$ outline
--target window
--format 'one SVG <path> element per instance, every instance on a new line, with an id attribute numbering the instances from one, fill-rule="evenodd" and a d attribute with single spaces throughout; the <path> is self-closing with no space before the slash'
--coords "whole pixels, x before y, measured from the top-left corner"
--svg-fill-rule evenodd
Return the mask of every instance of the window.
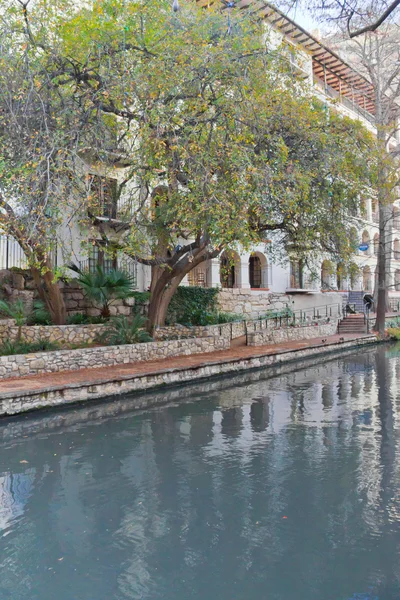
<path id="1" fill-rule="evenodd" d="M 118 188 L 116 179 L 108 178 L 95 175 L 90 175 L 89 182 L 90 206 L 90 210 L 96 217 L 105 217 L 111 219 L 115 219 L 117 216 L 117 196 Z"/>

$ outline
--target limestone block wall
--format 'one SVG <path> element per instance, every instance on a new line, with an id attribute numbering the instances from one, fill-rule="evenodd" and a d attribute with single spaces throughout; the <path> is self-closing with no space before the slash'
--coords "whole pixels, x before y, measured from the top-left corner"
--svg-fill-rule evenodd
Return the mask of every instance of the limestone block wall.
<path id="1" fill-rule="evenodd" d="M 270 310 L 284 310 L 287 306 L 291 307 L 291 298 L 285 294 L 270 293 L 245 289 L 234 289 L 222 289 L 218 295 L 218 304 L 221 311 L 245 316 L 247 318 L 256 318 Z"/>
<path id="2" fill-rule="evenodd" d="M 304 326 L 273 329 L 264 329 L 248 333 L 247 345 L 252 346 L 260 346 L 268 344 L 276 344 L 285 342 L 316 338 L 320 337 L 323 338 L 326 336 L 333 335 L 337 332 L 337 320 L 325 323 L 319 323 L 318 325 L 312 324 Z"/>
<path id="3" fill-rule="evenodd" d="M 257 318 L 263 315 L 268 311 L 273 310 L 283 310 L 288 307 L 292 310 L 305 310 L 328 305 L 333 307 L 342 306 L 343 301 L 341 293 L 331 292 L 325 293 L 295 294 L 275 293 L 263 291 L 234 288 L 232 289 L 222 289 L 218 295 L 218 301 L 219 309 L 224 312 L 228 312 L 243 316 L 248 319 Z"/>
<path id="4" fill-rule="evenodd" d="M 210 336 L 206 338 L 173 340 L 161 342 L 154 342 L 129 345 L 111 346 L 35 353 L 23 355 L 0 356 L 0 375 L 2 379 L 21 376 L 98 367 L 109 367 L 120 364 L 160 359 L 171 357 L 223 350 L 229 348 L 230 342 L 227 338 Z M 112 369 L 110 369 L 110 377 L 112 377 Z"/>
<path id="5" fill-rule="evenodd" d="M 99 324 L 90 324 L 86 325 L 45 326 L 23 326 L 21 330 L 22 338 L 25 342 L 36 342 L 40 340 L 44 340 L 52 342 L 73 344 L 90 343 L 94 341 L 105 329 L 105 325 Z M 2 320 L 0 323 L 0 344 L 7 340 L 16 341 L 18 333 L 18 328 L 13 320 Z"/>
<path id="6" fill-rule="evenodd" d="M 86 313 L 91 316 L 100 316 L 100 309 L 92 304 L 90 300 L 88 300 L 80 286 L 73 280 L 68 282 L 60 283 L 68 316 L 77 313 Z M 132 308 L 135 303 L 134 298 L 129 298 L 125 300 L 114 301 L 110 308 L 111 316 L 122 315 L 129 316 L 132 312 Z"/>
<path id="7" fill-rule="evenodd" d="M 229 339 L 233 339 L 245 335 L 246 327 L 244 321 L 237 321 L 239 322 L 226 323 L 217 325 L 201 326 L 196 326 L 190 327 L 177 324 L 172 326 L 158 328 L 155 333 L 156 339 L 169 339 L 172 337 L 197 337 L 220 336 Z"/>

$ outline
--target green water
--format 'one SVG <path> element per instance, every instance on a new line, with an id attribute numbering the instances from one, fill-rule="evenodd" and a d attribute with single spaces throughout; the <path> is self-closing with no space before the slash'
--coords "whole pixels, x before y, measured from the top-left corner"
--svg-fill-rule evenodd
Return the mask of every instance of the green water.
<path id="1" fill-rule="evenodd" d="M 262 370 L 195 386 L 176 388 L 153 397 L 171 404 L 138 414 L 130 410 L 129 399 L 1 421 L 0 426 L 0 600 L 400 600 L 400 497 L 399 408 L 400 352 L 393 347 L 378 347 L 267 380 Z"/>

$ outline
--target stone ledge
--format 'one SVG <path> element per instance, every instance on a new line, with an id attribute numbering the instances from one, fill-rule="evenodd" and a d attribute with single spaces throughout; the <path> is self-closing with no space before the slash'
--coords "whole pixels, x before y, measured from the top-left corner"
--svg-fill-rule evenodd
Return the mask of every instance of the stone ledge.
<path id="1" fill-rule="evenodd" d="M 127 375 L 100 380 L 63 386 L 50 386 L 39 391 L 24 391 L 8 392 L 0 395 L 0 416 L 13 415 L 43 408 L 54 407 L 130 393 L 141 392 L 150 389 L 160 388 L 164 386 L 181 384 L 235 372 L 263 367 L 275 367 L 285 363 L 292 363 L 294 369 L 298 368 L 295 361 L 318 356 L 328 358 L 347 351 L 353 352 L 355 348 L 367 345 L 376 344 L 378 340 L 375 336 L 354 339 L 343 343 L 334 342 L 327 345 L 320 344 L 311 347 L 300 349 L 288 349 L 265 354 L 254 355 L 250 358 L 240 358 L 232 360 L 222 360 L 210 361 L 186 368 L 168 368 L 158 372 L 144 372 L 139 374 Z M 132 399 L 132 408 L 148 408 L 154 404 L 149 397 Z"/>
<path id="2" fill-rule="evenodd" d="M 227 349 L 230 345 L 230 339 L 222 337 L 210 336 L 209 337 L 164 341 L 158 341 L 138 344 L 111 346 L 102 346 L 91 348 L 82 348 L 71 350 L 60 350 L 19 355 L 0 356 L 0 379 L 16 378 L 31 375 L 79 370 L 86 368 L 107 367 L 126 363 L 139 362 L 210 352 Z"/>

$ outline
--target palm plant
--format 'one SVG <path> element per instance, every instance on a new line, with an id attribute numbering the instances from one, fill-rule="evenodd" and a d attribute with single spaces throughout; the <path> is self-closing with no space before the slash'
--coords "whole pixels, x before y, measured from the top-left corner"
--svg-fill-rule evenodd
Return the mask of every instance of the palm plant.
<path id="1" fill-rule="evenodd" d="M 147 320 L 139 314 L 137 314 L 130 320 L 123 316 L 114 317 L 111 321 L 108 328 L 99 338 L 99 340 L 110 345 L 117 345 L 141 343 L 153 341 L 152 338 L 144 328 Z"/>
<path id="2" fill-rule="evenodd" d="M 101 265 L 97 266 L 95 272 L 83 271 L 75 265 L 70 265 L 69 268 L 78 274 L 77 281 L 85 292 L 87 297 L 96 304 L 100 306 L 101 316 L 107 319 L 110 317 L 110 307 L 115 300 L 122 300 L 133 296 L 135 283 L 134 278 L 129 275 L 125 272 L 117 269 L 113 269 L 106 272 Z"/>
<path id="3" fill-rule="evenodd" d="M 0 300 L 0 313 L 11 318 L 15 320 L 16 326 L 18 327 L 17 336 L 17 342 L 20 342 L 22 337 L 22 327 L 26 322 L 26 311 L 25 306 L 21 298 L 19 298 L 13 303 L 9 303 L 3 300 Z"/>

